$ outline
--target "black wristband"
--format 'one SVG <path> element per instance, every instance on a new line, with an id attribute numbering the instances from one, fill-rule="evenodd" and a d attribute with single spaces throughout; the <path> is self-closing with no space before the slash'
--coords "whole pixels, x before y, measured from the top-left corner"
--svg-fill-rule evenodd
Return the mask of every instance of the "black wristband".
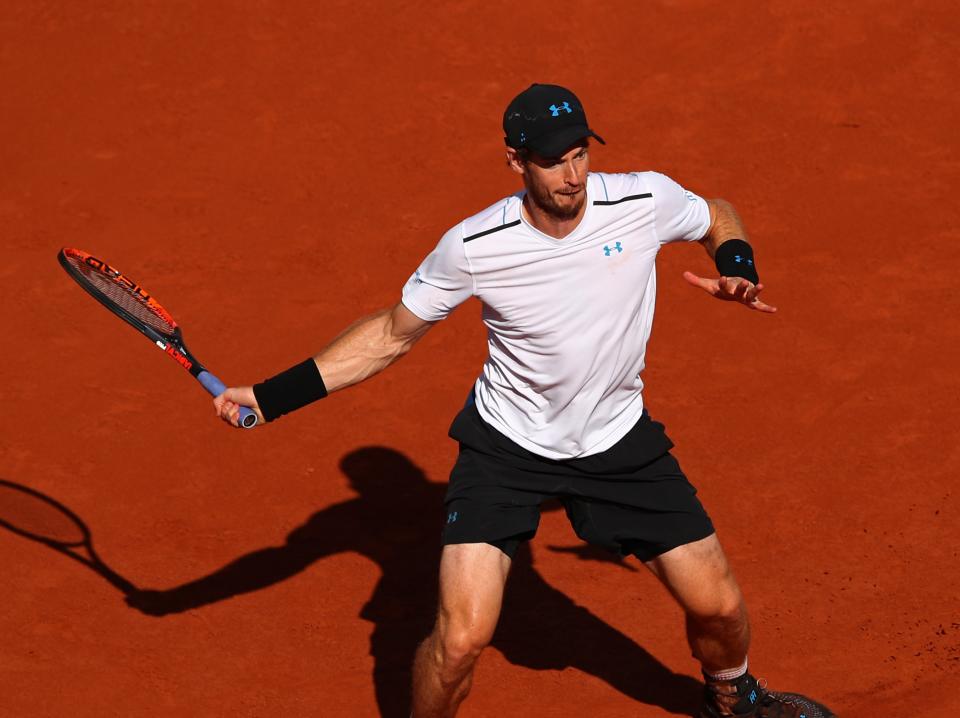
<path id="1" fill-rule="evenodd" d="M 721 276 L 730 277 L 743 277 L 755 284 L 759 284 L 759 280 L 754 261 L 752 247 L 742 239 L 731 239 L 720 244 L 715 253 L 715 264 Z"/>
<path id="2" fill-rule="evenodd" d="M 326 387 L 314 360 L 310 358 L 252 387 L 260 410 L 267 422 L 271 421 L 328 395 Z"/>

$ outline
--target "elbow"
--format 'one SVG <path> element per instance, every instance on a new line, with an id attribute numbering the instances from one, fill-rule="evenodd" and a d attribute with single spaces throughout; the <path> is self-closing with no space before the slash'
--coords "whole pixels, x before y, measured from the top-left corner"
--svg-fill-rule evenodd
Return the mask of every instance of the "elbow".
<path id="1" fill-rule="evenodd" d="M 707 200 L 711 210 L 711 215 L 715 217 L 721 214 L 736 214 L 736 211 L 731 202 L 722 198 L 714 198 Z"/>

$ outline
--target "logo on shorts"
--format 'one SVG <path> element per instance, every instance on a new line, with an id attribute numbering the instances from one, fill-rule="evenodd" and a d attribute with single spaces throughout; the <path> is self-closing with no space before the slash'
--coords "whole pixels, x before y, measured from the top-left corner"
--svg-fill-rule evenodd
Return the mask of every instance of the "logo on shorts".
<path id="1" fill-rule="evenodd" d="M 553 117 L 559 116 L 561 111 L 568 113 L 572 113 L 572 109 L 567 101 L 565 101 L 558 107 L 555 103 L 549 107 Z"/>
<path id="2" fill-rule="evenodd" d="M 447 521 L 446 522 L 448 525 L 456 522 L 459 516 L 458 512 L 454 511 L 449 513 L 447 517 Z"/>
<path id="3" fill-rule="evenodd" d="M 613 249 L 607 245 L 604 246 L 603 249 L 605 256 L 609 257 L 615 249 L 616 253 L 621 253 L 623 250 L 620 242 L 619 241 L 615 243 Z"/>

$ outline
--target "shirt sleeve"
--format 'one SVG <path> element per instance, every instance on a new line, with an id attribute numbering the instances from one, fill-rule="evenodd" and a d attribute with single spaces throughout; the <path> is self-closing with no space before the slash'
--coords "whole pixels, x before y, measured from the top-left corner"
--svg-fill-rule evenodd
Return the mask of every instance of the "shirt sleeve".
<path id="1" fill-rule="evenodd" d="M 402 302 L 410 311 L 425 321 L 437 321 L 445 318 L 453 309 L 471 296 L 474 289 L 473 279 L 465 253 L 461 225 L 457 225 L 444 234 L 437 246 L 423 261 L 403 287 Z"/>
<path id="2" fill-rule="evenodd" d="M 696 241 L 702 239 L 709 230 L 711 222 L 709 208 L 705 200 L 699 196 L 687 190 L 670 178 L 660 173 L 648 172 L 645 177 L 655 202 L 655 215 L 656 229 L 660 244 L 664 244 L 675 241 Z"/>

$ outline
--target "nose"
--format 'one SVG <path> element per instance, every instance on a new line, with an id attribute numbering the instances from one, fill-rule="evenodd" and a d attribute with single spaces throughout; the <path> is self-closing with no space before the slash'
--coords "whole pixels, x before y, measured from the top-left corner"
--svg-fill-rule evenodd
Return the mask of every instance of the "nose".
<path id="1" fill-rule="evenodd" d="M 581 178 L 579 174 L 578 169 L 574 162 L 571 160 L 564 163 L 564 182 L 568 185 L 575 187 L 581 185 Z"/>

